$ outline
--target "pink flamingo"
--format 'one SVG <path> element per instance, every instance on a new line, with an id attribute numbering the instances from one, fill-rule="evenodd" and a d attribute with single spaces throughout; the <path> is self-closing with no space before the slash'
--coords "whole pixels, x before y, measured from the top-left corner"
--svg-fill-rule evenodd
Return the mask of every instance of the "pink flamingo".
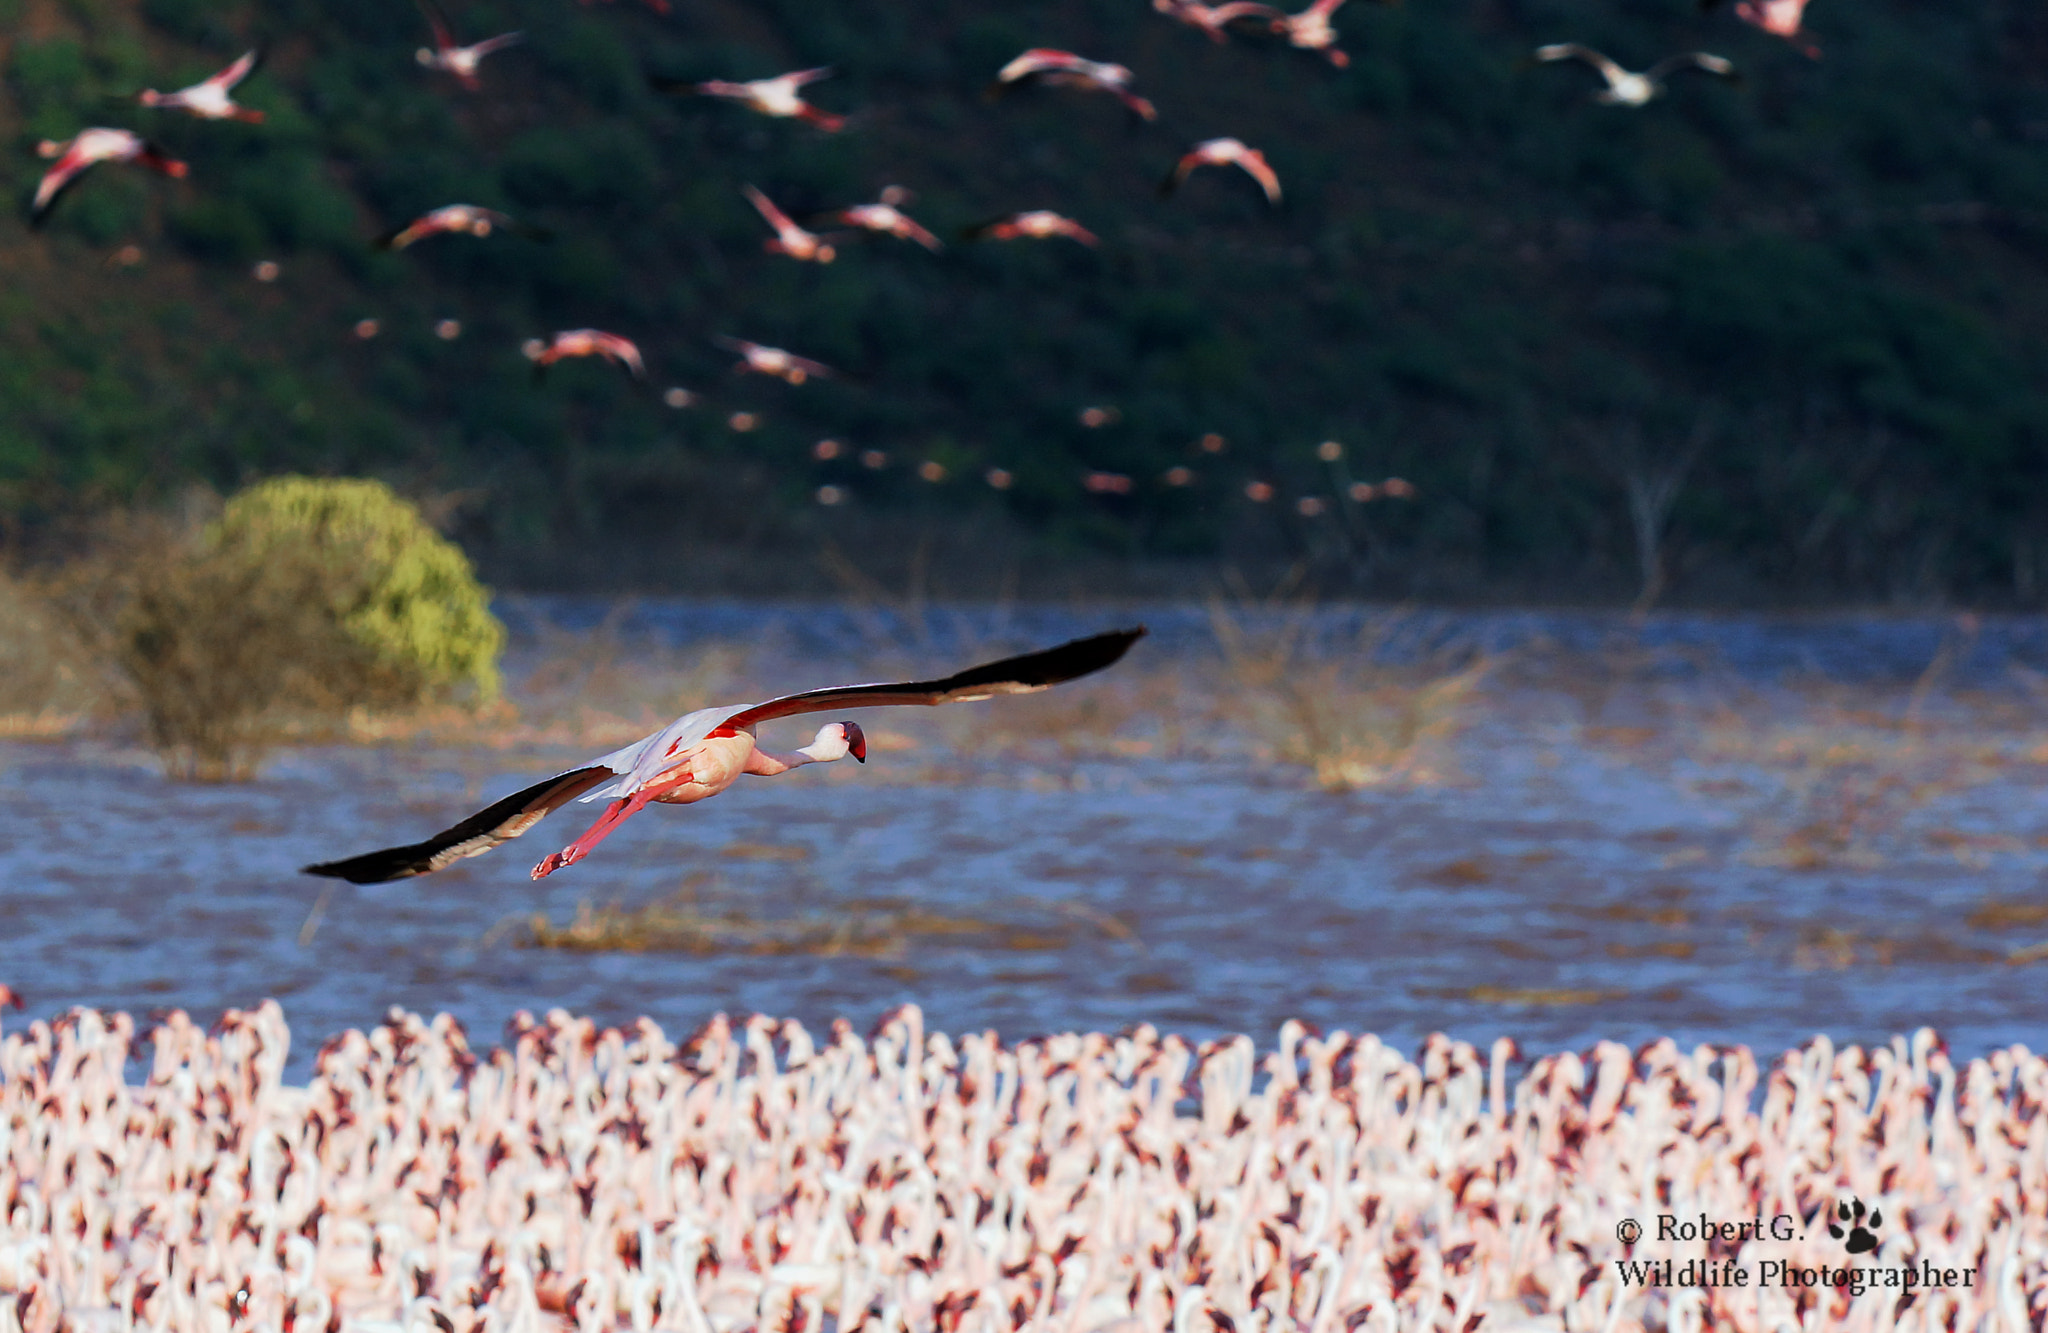
<path id="1" fill-rule="evenodd" d="M 736 100 L 760 114 L 774 118 L 798 118 L 827 132 L 837 132 L 845 126 L 845 117 L 823 111 L 807 102 L 798 92 L 801 88 L 831 75 L 830 67 L 820 67 L 747 82 L 716 80 L 694 83 L 657 78 L 653 81 L 656 87 L 669 91 L 681 91 Z"/>
<path id="2" fill-rule="evenodd" d="M 599 356 L 619 364 L 636 380 L 644 380 L 646 375 L 641 353 L 633 342 L 621 336 L 593 329 L 579 329 L 558 332 L 547 340 L 532 338 L 522 344 L 522 353 L 534 363 L 536 380 L 542 377 L 546 369 L 566 357 Z"/>
<path id="3" fill-rule="evenodd" d="M 902 212 L 899 206 L 910 199 L 909 191 L 893 184 L 883 190 L 878 203 L 858 205 L 826 215 L 822 219 L 919 243 L 935 253 L 943 247 L 936 236 Z"/>
<path id="4" fill-rule="evenodd" d="M 1094 248 L 1099 244 L 1098 238 L 1077 222 L 1049 210 L 1035 210 L 1009 214 L 966 230 L 963 234 L 966 239 L 991 239 L 996 240 L 1068 238 Z"/>
<path id="5" fill-rule="evenodd" d="M 1351 62 L 1348 54 L 1336 46 L 1337 33 L 1330 20 L 1332 15 L 1346 0 L 1315 0 L 1308 8 L 1294 15 L 1284 15 L 1273 22 L 1272 31 L 1286 36 L 1291 46 L 1303 50 L 1321 52 L 1333 67 L 1344 68 Z"/>
<path id="6" fill-rule="evenodd" d="M 547 239 L 552 235 L 544 229 L 523 224 L 501 212 L 468 204 L 451 204 L 429 211 L 404 226 L 378 237 L 373 243 L 380 248 L 401 250 L 420 240 L 439 234 L 464 234 L 482 238 L 500 229 L 535 239 Z"/>
<path id="7" fill-rule="evenodd" d="M 251 50 L 222 70 L 199 83 L 169 94 L 147 89 L 138 94 L 137 101 L 145 107 L 183 110 L 196 117 L 208 120 L 235 119 L 250 123 L 259 123 L 264 120 L 265 112 L 242 107 L 232 100 L 231 91 L 253 71 L 259 60 L 259 51 Z"/>
<path id="8" fill-rule="evenodd" d="M 831 378 L 834 373 L 829 367 L 778 348 L 720 335 L 715 340 L 720 345 L 740 354 L 742 359 L 734 369 L 763 374 L 782 379 L 792 385 L 801 385 L 808 378 Z"/>
<path id="9" fill-rule="evenodd" d="M 1261 151 L 1249 147 L 1236 138 L 1223 137 L 1204 141 L 1182 156 L 1160 188 L 1161 195 L 1171 194 L 1194 169 L 1210 165 L 1234 165 L 1243 169 L 1259 184 L 1270 204 L 1277 206 L 1281 201 L 1281 186 L 1278 178 Z"/>
<path id="10" fill-rule="evenodd" d="M 452 74 L 466 90 L 474 91 L 481 87 L 478 71 L 481 61 L 491 53 L 523 42 L 523 33 L 515 30 L 465 46 L 456 44 L 452 27 L 443 13 L 431 0 L 416 0 L 430 26 L 434 45 L 432 49 L 421 48 L 416 51 L 416 59 L 421 66 Z"/>
<path id="11" fill-rule="evenodd" d="M 523 834 L 548 813 L 571 800 L 610 799 L 604 813 L 578 840 L 534 866 L 535 880 L 582 859 L 619 824 L 650 802 L 689 804 L 720 794 L 744 774 L 775 776 L 809 763 L 836 761 L 848 755 L 865 763 L 866 743 L 858 724 L 838 721 L 820 729 L 811 745 L 782 756 L 758 748 L 754 732 L 760 723 L 780 718 L 850 708 L 908 705 L 930 706 L 1034 692 L 1102 670 L 1118 661 L 1145 631 L 1142 627 L 1079 639 L 1050 649 L 980 665 L 937 680 L 844 686 L 808 691 L 749 705 L 712 707 L 688 714 L 639 742 L 532 785 L 423 842 L 306 867 L 307 873 L 369 884 L 432 872 Z"/>
<path id="12" fill-rule="evenodd" d="M 1197 0 L 1153 0 L 1155 10 L 1206 33 L 1218 44 L 1225 42 L 1229 24 L 1252 19 L 1278 20 L 1286 18 L 1283 12 L 1270 5 L 1247 0 L 1230 0 L 1226 3 L 1209 5 Z"/>
<path id="13" fill-rule="evenodd" d="M 1156 110 L 1151 102 L 1134 94 L 1130 88 L 1133 77 L 1131 70 L 1119 64 L 1092 61 L 1063 50 L 1036 48 L 1024 52 L 1002 67 L 991 87 L 991 93 L 1000 94 L 1031 80 L 1049 85 L 1097 89 L 1115 95 L 1134 116 L 1147 121 L 1156 119 Z"/>
<path id="14" fill-rule="evenodd" d="M 764 248 L 772 253 L 781 253 L 801 261 L 813 261 L 823 264 L 832 262 L 837 252 L 827 239 L 800 226 L 755 187 L 750 184 L 742 187 L 743 193 L 776 233 L 776 237 L 764 243 Z"/>
<path id="15" fill-rule="evenodd" d="M 1735 11 L 1738 18 L 1771 34 L 1785 39 L 1810 58 L 1820 59 L 1819 47 L 1804 38 L 1803 16 L 1809 0 L 1737 0 Z M 1701 10 L 1712 10 L 1721 0 L 1701 0 Z"/>
<path id="16" fill-rule="evenodd" d="M 57 161 L 40 180 L 31 208 L 31 225 L 39 225 L 46 217 L 58 196 L 89 168 L 104 161 L 132 162 L 175 178 L 185 177 L 189 169 L 185 162 L 174 159 L 157 146 L 124 129 L 97 127 L 84 130 L 68 141 L 42 140 L 38 146 L 39 156 Z"/>

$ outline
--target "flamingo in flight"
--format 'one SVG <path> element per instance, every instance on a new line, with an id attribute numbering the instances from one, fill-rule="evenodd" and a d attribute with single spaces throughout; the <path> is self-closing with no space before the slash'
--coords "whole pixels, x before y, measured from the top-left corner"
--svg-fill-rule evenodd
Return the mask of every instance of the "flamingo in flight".
<path id="1" fill-rule="evenodd" d="M 526 787 L 425 841 L 305 867 L 305 873 L 367 884 L 434 872 L 462 859 L 478 855 L 526 832 L 543 817 L 572 800 L 609 800 L 602 815 L 575 841 L 537 863 L 530 875 L 537 880 L 582 859 L 618 825 L 649 803 L 691 804 L 720 794 L 744 774 L 776 776 L 809 763 L 833 762 L 850 755 L 864 764 L 867 744 L 859 725 L 848 720 L 822 726 L 811 744 L 787 755 L 759 749 L 755 732 L 760 723 L 785 717 L 865 707 L 944 704 L 1035 692 L 1105 669 L 1116 662 L 1145 631 L 1143 626 L 1076 640 L 1048 649 L 973 667 L 937 680 L 851 685 L 806 691 L 753 704 L 716 706 L 692 712 L 638 742 Z"/>
<path id="2" fill-rule="evenodd" d="M 547 368 L 560 360 L 570 357 L 599 356 L 612 361 L 624 368 L 634 380 L 646 380 L 646 371 L 640 351 L 632 341 L 617 335 L 593 329 L 578 329 L 558 332 L 547 340 L 532 338 L 522 344 L 522 352 L 535 366 L 535 380 L 542 378 Z"/>
<path id="3" fill-rule="evenodd" d="M 1049 210 L 1034 210 L 1009 214 L 968 229 L 962 234 L 968 239 L 989 239 L 998 240 L 1068 238 L 1094 248 L 1100 240 L 1077 222 Z"/>
<path id="4" fill-rule="evenodd" d="M 451 204 L 429 211 L 402 227 L 376 238 L 374 244 L 379 248 L 401 250 L 420 240 L 439 234 L 464 234 L 482 238 L 499 229 L 536 239 L 548 239 L 553 234 L 543 229 L 523 224 L 501 212 L 469 204 Z"/>
<path id="5" fill-rule="evenodd" d="M 1737 0 L 1734 13 L 1743 21 L 1790 42 L 1809 58 L 1818 59 L 1820 55 L 1819 47 L 1804 39 L 1803 16 L 1809 0 Z M 1711 10 L 1721 0 L 1701 0 L 1701 10 Z"/>
<path id="6" fill-rule="evenodd" d="M 721 346 L 740 354 L 742 360 L 734 367 L 737 371 L 759 373 L 781 379 L 793 386 L 800 385 L 808 378 L 831 378 L 834 373 L 829 367 L 779 348 L 721 335 L 714 340 Z"/>
<path id="7" fill-rule="evenodd" d="M 796 223 L 760 191 L 750 184 L 742 186 L 743 192 L 763 218 L 776 233 L 776 237 L 765 242 L 763 248 L 769 252 L 785 254 L 797 260 L 828 264 L 836 257 L 836 251 L 827 238 L 807 230 Z"/>
<path id="8" fill-rule="evenodd" d="M 937 237 L 900 210 L 900 205 L 909 201 L 910 193 L 901 187 L 892 185 L 882 191 L 879 202 L 854 206 L 823 216 L 825 220 L 916 242 L 937 253 L 942 247 Z"/>
<path id="9" fill-rule="evenodd" d="M 1250 148 L 1238 139 L 1225 137 L 1204 141 L 1182 156 L 1160 188 L 1161 195 L 1172 194 L 1193 170 L 1203 166 L 1232 165 L 1240 167 L 1258 183 L 1270 204 L 1278 206 L 1282 197 L 1279 179 L 1260 150 Z"/>
<path id="10" fill-rule="evenodd" d="M 40 157 L 57 160 L 40 181 L 31 206 L 31 223 L 38 226 L 47 216 L 58 196 L 89 168 L 104 161 L 132 162 L 175 178 L 186 176 L 189 169 L 185 162 L 169 157 L 162 149 L 125 129 L 98 127 L 85 129 L 68 141 L 42 140 L 37 147 Z"/>
<path id="11" fill-rule="evenodd" d="M 1335 11 L 1344 4 L 1346 0 L 1315 0 L 1308 8 L 1296 14 L 1282 16 L 1273 21 L 1272 31 L 1285 35 L 1290 45 L 1298 49 L 1322 53 L 1332 66 L 1342 69 L 1350 64 L 1350 56 L 1335 45 L 1338 35 L 1330 20 Z"/>
<path id="12" fill-rule="evenodd" d="M 1036 48 L 1024 52 L 1000 69 L 990 91 L 997 95 L 1034 80 L 1047 85 L 1095 89 L 1115 95 L 1133 115 L 1145 121 L 1156 120 L 1156 109 L 1150 101 L 1131 92 L 1132 71 L 1121 64 L 1092 61 L 1063 50 Z"/>
<path id="13" fill-rule="evenodd" d="M 147 88 L 137 95 L 138 103 L 144 107 L 183 110 L 198 118 L 208 120 L 236 119 L 249 123 L 261 123 L 265 117 L 265 112 L 240 106 L 232 98 L 231 91 L 254 70 L 259 60 L 259 51 L 250 50 L 230 65 L 201 82 L 168 94 Z"/>
<path id="14" fill-rule="evenodd" d="M 434 45 L 431 50 L 423 47 L 416 51 L 416 59 L 423 67 L 452 74 L 466 90 L 474 91 L 481 87 L 477 72 L 482 60 L 491 53 L 523 42 L 523 32 L 508 32 L 465 46 L 456 44 L 452 27 L 443 13 L 431 0 L 418 0 L 419 7 L 429 23 Z"/>
<path id="15" fill-rule="evenodd" d="M 1209 5 L 1197 0 L 1153 0 L 1155 10 L 1206 33 L 1219 45 L 1226 40 L 1229 25 L 1236 22 L 1259 19 L 1271 21 L 1284 19 L 1287 15 L 1273 6 L 1251 0 L 1230 0 L 1226 3 Z"/>
<path id="16" fill-rule="evenodd" d="M 1671 56 L 1641 72 L 1628 71 L 1604 54 L 1578 43 L 1560 43 L 1539 47 L 1534 53 L 1535 62 L 1546 63 L 1575 59 L 1591 65 L 1603 78 L 1608 86 L 1594 95 L 1594 101 L 1607 105 L 1641 107 L 1663 94 L 1665 78 L 1681 69 L 1694 68 L 1731 80 L 1737 78 L 1733 63 L 1720 56 L 1702 52 L 1690 52 Z"/>
<path id="17" fill-rule="evenodd" d="M 725 81 L 691 82 L 659 78 L 653 80 L 654 86 L 665 91 L 680 91 L 736 100 L 760 114 L 774 118 L 799 118 L 828 132 L 837 132 L 845 126 L 845 117 L 820 110 L 802 98 L 799 89 L 831 75 L 830 67 L 819 67 L 746 82 Z"/>

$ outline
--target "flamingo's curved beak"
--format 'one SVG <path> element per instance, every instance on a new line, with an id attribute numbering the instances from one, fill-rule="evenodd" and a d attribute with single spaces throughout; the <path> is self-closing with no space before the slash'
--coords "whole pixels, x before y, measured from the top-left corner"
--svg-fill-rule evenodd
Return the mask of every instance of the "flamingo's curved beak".
<path id="1" fill-rule="evenodd" d="M 867 747 L 864 733 L 857 723 L 848 721 L 842 723 L 849 754 L 862 764 L 866 763 Z"/>

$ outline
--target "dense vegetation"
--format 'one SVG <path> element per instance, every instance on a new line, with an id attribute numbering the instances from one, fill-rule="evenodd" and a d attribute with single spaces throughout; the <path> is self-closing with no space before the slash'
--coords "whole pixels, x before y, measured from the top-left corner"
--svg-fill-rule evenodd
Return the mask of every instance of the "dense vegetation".
<path id="1" fill-rule="evenodd" d="M 2034 603 L 2048 574 L 2048 288 L 2048 11 L 2035 0 L 1817 0 L 1808 17 L 1822 60 L 1690 0 L 1356 0 L 1338 13 L 1349 68 L 1252 36 L 1218 47 L 1138 0 L 679 0 L 675 12 L 557 0 L 473 0 L 452 14 L 464 40 L 522 27 L 528 44 L 490 58 L 474 95 L 413 62 L 427 29 L 407 0 L 0 0 L 0 178 L 23 207 L 43 167 L 33 143 L 98 123 L 141 127 L 193 165 L 182 182 L 115 165 L 82 181 L 42 233 L 0 221 L 0 511 L 22 541 L 78 509 L 291 470 L 375 475 L 435 496 L 492 578 L 529 585 L 762 586 L 788 574 L 770 556 L 835 542 L 866 569 L 924 536 L 949 550 L 1182 558 L 1309 564 L 1324 587 L 1441 596 L 1668 594 L 1706 601 L 1836 598 Z M 951 245 L 942 256 L 887 238 L 849 239 L 829 268 L 763 253 L 748 181 L 801 216 L 910 186 L 912 214 L 944 233 L 1014 208 L 1057 207 L 1105 241 Z M 1696 46 L 1735 58 L 1743 83 L 1679 75 L 1669 97 L 1637 112 L 1591 105 L 1587 69 L 1517 65 L 1535 42 L 1583 39 L 1636 66 Z M 1161 120 L 1132 130 L 1111 98 L 1055 90 L 988 104 L 980 90 L 1004 59 L 1040 43 L 1130 64 Z M 820 63 L 838 71 L 808 94 L 853 121 L 842 135 L 650 89 L 647 76 L 751 78 Z M 655 378 L 704 395 L 678 411 L 598 362 L 565 364 L 537 388 L 516 349 L 525 336 L 586 324 L 638 339 Z M 138 87 L 178 88 L 260 41 L 269 59 L 241 93 L 266 124 L 208 124 L 134 107 Z M 388 255 L 365 238 L 455 200 L 502 207 L 559 238 L 440 238 Z M 1266 149 L 1288 190 L 1277 211 L 1238 173 L 1202 173 L 1171 201 L 1153 188 L 1182 147 L 1224 133 Z M 797 388 L 732 373 L 716 333 L 780 344 L 850 373 Z M 1343 484 L 1397 473 L 1418 484 L 1415 503 L 1349 504 Z M 1132 475 L 1128 496 L 1084 491 L 1093 468 Z M 958 587 L 995 578 L 962 557 L 942 566 Z M 811 456 L 821 435 L 853 446 L 829 463 Z M 1077 419 L 1090 404 L 1121 412 L 1095 430 Z M 1176 464 L 1195 469 L 1195 486 L 1157 483 Z M 1007 492 L 982 484 L 989 465 L 1016 474 Z"/>

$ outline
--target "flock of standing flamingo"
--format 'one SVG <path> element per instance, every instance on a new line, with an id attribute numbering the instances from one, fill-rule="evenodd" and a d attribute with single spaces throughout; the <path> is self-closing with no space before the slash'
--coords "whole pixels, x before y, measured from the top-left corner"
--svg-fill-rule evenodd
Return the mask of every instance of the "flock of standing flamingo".
<path id="1" fill-rule="evenodd" d="M 1292 16 L 1255 0 L 1153 0 L 1154 9 L 1223 43 L 1239 28 L 1261 27 L 1341 68 L 1349 64 L 1331 19 L 1346 0 L 1318 0 Z M 172 176 L 186 176 L 189 167 L 132 130 L 95 126 L 66 141 L 43 141 L 38 151 L 55 162 L 42 179 L 31 204 L 31 221 L 40 225 L 64 191 L 97 163 L 128 162 Z M 1033 83 L 1108 92 L 1139 120 L 1156 120 L 1155 104 L 1134 92 L 1132 70 L 1056 48 L 1024 51 L 998 71 L 990 89 L 998 93 Z M 802 90 L 832 73 L 819 67 L 746 82 L 653 80 L 667 91 L 731 100 L 765 117 L 800 120 L 827 134 L 844 130 L 847 117 L 812 105 Z M 1697 52 L 1671 57 L 1638 74 L 1576 42 L 1541 46 L 1535 61 L 1582 60 L 1599 72 L 1606 84 L 1597 101 L 1639 108 L 1662 94 L 1665 76 L 1686 67 L 1732 78 L 1734 67 L 1723 57 Z M 434 0 L 418 0 L 433 42 L 417 51 L 418 63 L 473 93 L 481 88 L 484 59 L 524 41 L 523 33 L 510 31 L 464 45 Z M 262 121 L 263 113 L 237 104 L 233 90 L 255 71 L 259 54 L 252 50 L 207 79 L 174 93 L 142 90 L 136 100 L 141 107 L 182 112 L 204 120 Z M 490 236 L 495 230 L 544 239 L 545 231 L 476 205 L 455 202 L 435 209 L 377 239 L 379 245 L 398 250 L 435 235 Z M 539 373 L 563 358 L 596 356 L 616 363 L 637 381 L 647 379 L 646 361 L 632 338 L 599 329 L 575 329 L 525 341 L 521 348 Z M 1169 194 L 1199 167 L 1238 167 L 1253 179 L 1270 206 L 1282 203 L 1282 182 L 1262 151 L 1231 136 L 1196 143 L 1178 158 L 1160 190 Z M 1006 241 L 1064 238 L 1093 248 L 1100 240 L 1085 224 L 1050 209 L 1008 213 L 962 231 L 964 239 Z M 937 252 L 938 236 L 902 211 L 908 195 L 892 185 L 876 203 L 853 205 L 826 214 L 818 220 L 912 241 Z M 839 251 L 832 238 L 806 229 L 751 184 L 741 188 L 774 233 L 765 248 L 798 261 L 831 263 Z M 833 375 L 829 367 L 789 351 L 720 336 L 720 341 L 745 350 L 739 366 L 796 384 Z M 1804 0 L 1736 0 L 1737 16 L 1818 54 L 1802 35 Z M 1344 496 L 1353 502 L 1407 497 L 1413 488 L 1352 483 Z M 1243 487 L 1246 498 L 1262 503 L 1275 497 L 1272 485 L 1253 479 Z M 699 396 L 676 385 L 661 395 L 670 406 L 689 406 Z M 1324 511 L 1321 498 L 1303 495 L 1294 505 L 1307 518 Z M 1181 467 L 1159 481 L 1169 487 L 1192 484 L 1194 473 Z M 354 325 L 357 337 L 372 338 L 381 331 L 380 321 L 365 318 Z M 1014 474 L 992 466 L 983 479 L 1002 490 Z M 837 503 L 844 489 L 827 485 L 816 492 L 821 503 Z M 1099 493 L 1130 493 L 1130 482 L 1104 490 L 1096 473 L 1097 485 L 1080 484 Z M 460 324 L 443 320 L 439 336 L 460 336 Z M 926 467 L 919 474 L 943 479 L 945 470 Z"/>
<path id="2" fill-rule="evenodd" d="M 793 1021 L 716 1017 L 679 1044 L 646 1018 L 620 1030 L 556 1012 L 514 1017 L 503 1048 L 473 1050 L 458 1022 L 403 1014 L 326 1042 L 304 1087 L 284 1082 L 291 1035 L 275 1003 L 203 1028 L 174 1011 L 140 1034 L 129 1015 L 78 1011 L 0 1041 L 0 1328 L 9 1333 L 712 1333 L 1559 1333 L 2037 1330 L 2048 1315 L 2048 1062 L 2018 1046 L 1957 1066 L 1931 1034 L 1839 1051 L 1822 1037 L 1764 1069 L 1746 1048 L 1602 1045 L 1523 1064 L 1509 1041 L 1486 1051 L 1436 1036 L 1411 1061 L 1370 1037 L 1285 1025 L 1263 1058 L 1245 1036 L 1195 1046 L 1150 1028 L 1002 1043 L 991 1034 L 928 1033 L 915 1006 L 893 1011 L 865 1040 L 840 1020 L 820 1039 Z M 1750 1273 L 1747 1284 L 1651 1284 L 1625 1266 L 1653 1260 Z M 1851 1196 L 1870 1205 L 1871 1244 L 1852 1254 L 1829 1230 Z M 1658 1240 L 1660 1214 L 1693 1228 L 1692 1240 Z M 1699 1218 L 1727 1226 L 1700 1240 Z"/>

